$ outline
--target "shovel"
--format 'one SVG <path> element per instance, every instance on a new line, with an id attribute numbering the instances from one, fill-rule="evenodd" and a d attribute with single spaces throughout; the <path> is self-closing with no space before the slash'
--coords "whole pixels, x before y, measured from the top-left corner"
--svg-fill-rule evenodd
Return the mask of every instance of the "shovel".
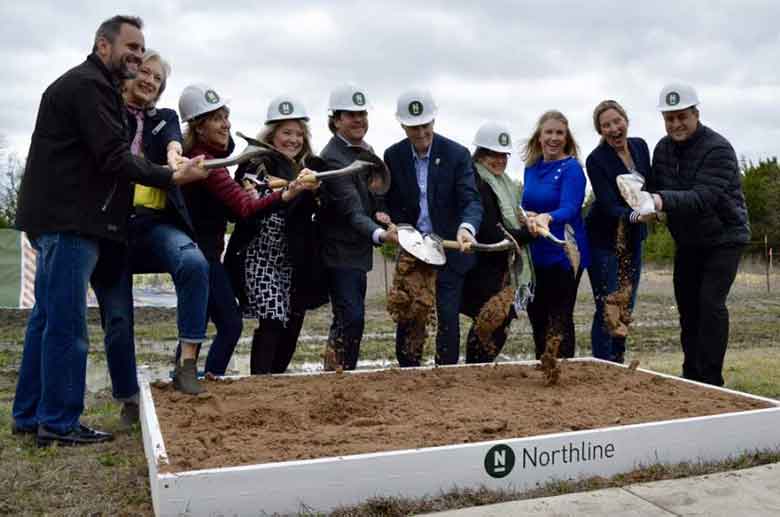
<path id="1" fill-rule="evenodd" d="M 396 227 L 398 235 L 398 241 L 400 246 L 408 253 L 424 263 L 436 266 L 440 266 L 446 264 L 446 257 L 441 239 L 437 236 L 433 234 L 423 234 L 411 225 L 407 224 L 398 224 Z"/>
<path id="2" fill-rule="evenodd" d="M 315 172 L 302 178 L 301 181 L 315 183 L 318 181 L 368 172 L 370 174 L 374 164 L 361 160 L 357 160 L 345 168 L 321 172 Z M 244 178 L 249 180 L 259 185 L 265 185 L 272 189 L 282 188 L 288 185 L 290 181 L 279 178 L 267 180 L 260 180 L 255 174 L 245 174 Z"/>
<path id="3" fill-rule="evenodd" d="M 241 164 L 256 157 L 274 152 L 273 147 L 268 144 L 246 136 L 240 132 L 236 132 L 237 136 L 243 138 L 248 144 L 246 148 L 240 153 L 232 157 L 216 159 L 211 159 L 203 161 L 203 167 L 208 170 L 228 167 L 234 165 Z"/>
<path id="4" fill-rule="evenodd" d="M 564 227 L 564 239 L 562 240 L 553 235 L 548 229 L 541 227 L 537 227 L 541 236 L 552 243 L 562 248 L 570 263 L 575 274 L 578 270 L 581 258 L 576 239 L 574 229 L 568 223 Z M 521 223 L 527 226 L 528 222 L 528 216 L 524 209 L 518 205 L 518 214 Z"/>

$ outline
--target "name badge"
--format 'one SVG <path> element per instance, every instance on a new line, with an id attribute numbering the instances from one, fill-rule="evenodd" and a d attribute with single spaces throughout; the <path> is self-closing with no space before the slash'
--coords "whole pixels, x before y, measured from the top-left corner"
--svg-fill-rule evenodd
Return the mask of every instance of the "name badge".
<path id="1" fill-rule="evenodd" d="M 158 125 L 154 127 L 152 131 L 152 135 L 157 135 L 167 123 L 164 119 L 158 123 Z"/>

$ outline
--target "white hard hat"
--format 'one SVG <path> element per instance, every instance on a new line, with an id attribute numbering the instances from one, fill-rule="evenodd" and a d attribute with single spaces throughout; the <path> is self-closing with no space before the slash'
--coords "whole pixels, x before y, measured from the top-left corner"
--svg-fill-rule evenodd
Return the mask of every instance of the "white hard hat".
<path id="1" fill-rule="evenodd" d="M 330 93 L 328 107 L 331 116 L 336 111 L 354 111 L 352 112 L 366 111 L 370 106 L 364 91 L 352 83 L 347 83 L 337 87 Z"/>
<path id="2" fill-rule="evenodd" d="M 418 126 L 427 124 L 435 119 L 438 108 L 430 92 L 426 90 L 419 90 L 415 89 L 407 91 L 400 95 L 397 104 L 396 116 L 399 122 L 405 126 Z"/>
<path id="3" fill-rule="evenodd" d="M 512 142 L 510 130 L 506 125 L 496 122 L 486 122 L 478 130 L 474 138 L 473 144 L 477 147 L 483 148 L 500 153 L 512 154 Z"/>
<path id="4" fill-rule="evenodd" d="M 659 100 L 657 108 L 660 112 L 682 110 L 699 104 L 699 98 L 694 88 L 689 85 L 681 83 L 672 83 L 665 86 L 661 91 L 659 96 Z"/>
<path id="5" fill-rule="evenodd" d="M 181 94 L 179 101 L 179 112 L 182 120 L 186 122 L 194 119 L 201 115 L 215 111 L 227 105 L 228 100 L 218 95 L 215 89 L 205 84 L 194 84 L 186 87 Z"/>
<path id="6" fill-rule="evenodd" d="M 266 124 L 277 121 L 286 120 L 301 119 L 308 122 L 309 118 L 306 109 L 302 102 L 295 98 L 287 95 L 281 95 L 271 100 L 268 107 L 267 113 Z"/>

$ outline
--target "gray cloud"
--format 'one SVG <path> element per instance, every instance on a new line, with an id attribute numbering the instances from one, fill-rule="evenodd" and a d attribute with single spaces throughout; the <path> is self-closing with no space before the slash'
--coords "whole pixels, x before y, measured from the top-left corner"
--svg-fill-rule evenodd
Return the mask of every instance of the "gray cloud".
<path id="1" fill-rule="evenodd" d="M 322 147 L 329 136 L 324 124 L 328 91 L 343 80 L 356 81 L 366 89 L 372 101 L 370 140 L 379 151 L 403 136 L 393 116 L 397 94 L 411 86 L 429 86 L 441 107 L 436 129 L 468 145 L 479 124 L 492 118 L 508 121 L 518 143 L 526 138 L 540 112 L 555 107 L 567 114 L 585 155 L 598 143 L 590 118 L 594 105 L 604 98 L 617 98 L 630 111 L 632 131 L 654 145 L 664 130 L 655 108 L 658 90 L 671 79 L 693 82 L 702 98 L 703 120 L 731 139 L 738 152 L 753 157 L 777 155 L 780 120 L 776 106 L 780 89 L 780 37 L 774 23 L 780 16 L 780 4 L 771 0 L 633 3 L 601 1 L 490 2 L 476 8 L 474 2 L 277 2 L 196 0 L 168 2 L 129 2 L 127 10 L 144 18 L 147 45 L 159 50 L 173 63 L 173 75 L 161 104 L 175 107 L 179 93 L 188 82 L 207 82 L 232 99 L 233 128 L 253 133 L 261 126 L 269 99 L 285 91 L 299 96 L 309 108 L 316 147 Z M 25 152 L 41 93 L 52 80 L 85 57 L 98 23 L 114 13 L 97 2 L 69 2 L 67 10 L 53 2 L 36 1 L 0 7 L 4 28 L 0 36 L 4 80 L 0 84 L 0 131 Z"/>

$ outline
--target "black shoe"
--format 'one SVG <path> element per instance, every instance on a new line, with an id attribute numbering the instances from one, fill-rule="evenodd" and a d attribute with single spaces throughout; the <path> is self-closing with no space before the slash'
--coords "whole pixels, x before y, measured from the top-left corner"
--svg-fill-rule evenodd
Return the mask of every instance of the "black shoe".
<path id="1" fill-rule="evenodd" d="M 139 422 L 139 404 L 134 402 L 124 402 L 121 409 L 120 414 L 120 421 L 123 427 L 127 428 L 131 427 Z"/>
<path id="2" fill-rule="evenodd" d="M 113 440 L 113 434 L 96 430 L 80 424 L 79 426 L 64 434 L 57 433 L 47 429 L 42 425 L 38 425 L 37 436 L 37 443 L 38 447 L 46 447 L 56 442 L 60 444 L 69 446 L 95 444 Z"/>
<path id="3" fill-rule="evenodd" d="M 37 426 L 28 427 L 20 426 L 15 421 L 11 423 L 11 433 L 14 435 L 29 435 L 37 433 Z"/>

